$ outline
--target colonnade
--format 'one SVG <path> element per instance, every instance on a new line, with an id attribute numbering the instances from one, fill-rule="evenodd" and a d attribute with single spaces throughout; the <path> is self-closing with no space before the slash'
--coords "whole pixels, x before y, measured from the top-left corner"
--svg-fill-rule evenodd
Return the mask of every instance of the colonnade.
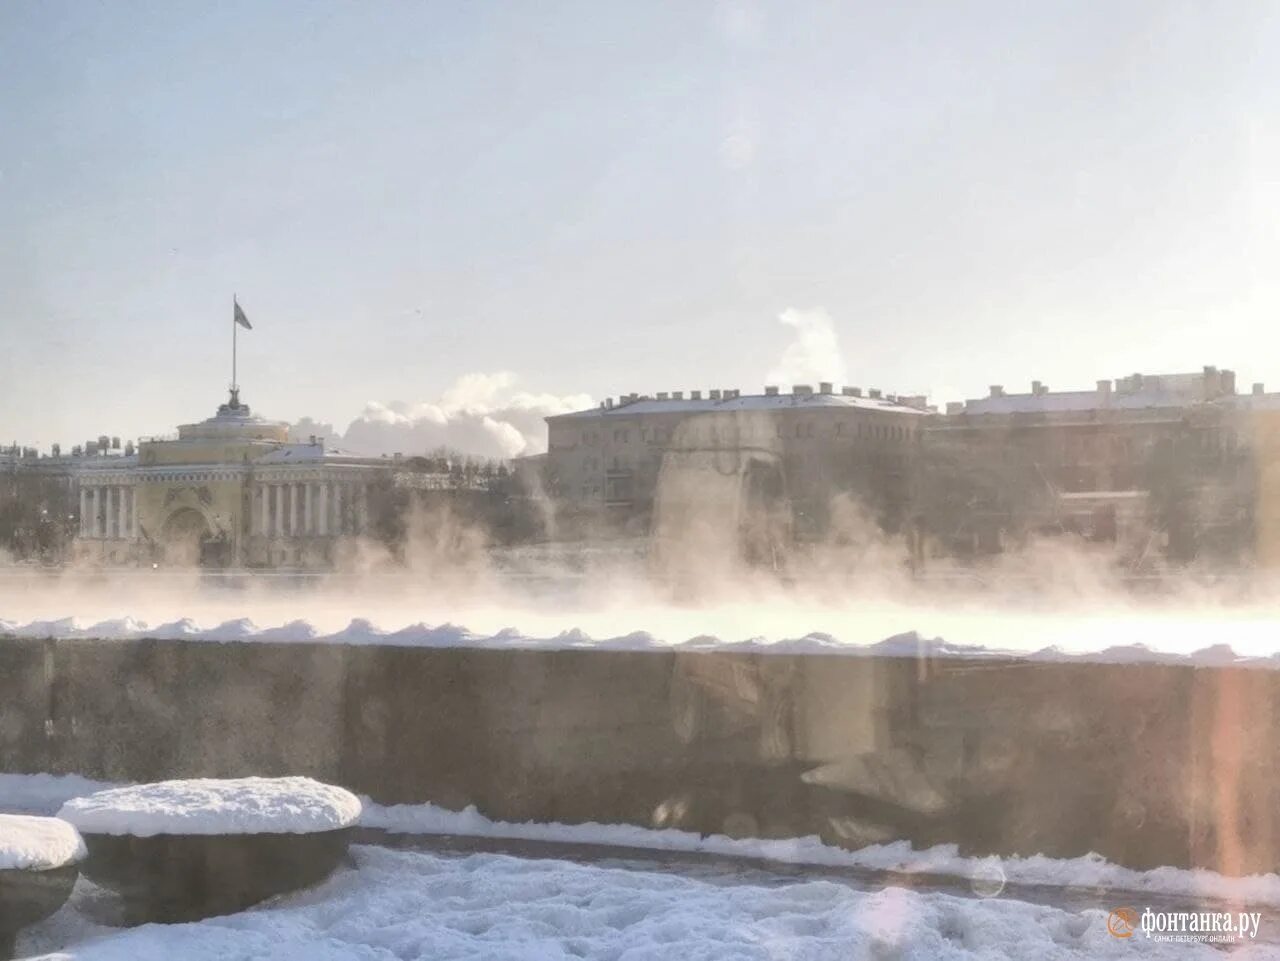
<path id="1" fill-rule="evenodd" d="M 86 538 L 109 539 L 138 539 L 138 529 L 137 490 L 133 485 L 97 485 L 80 487 L 80 536 Z"/>
<path id="2" fill-rule="evenodd" d="M 267 481 L 256 483 L 252 506 L 252 533 L 261 536 L 332 536 L 361 533 L 367 529 L 367 489 L 365 484 L 340 481 L 318 481 L 280 482 Z"/>

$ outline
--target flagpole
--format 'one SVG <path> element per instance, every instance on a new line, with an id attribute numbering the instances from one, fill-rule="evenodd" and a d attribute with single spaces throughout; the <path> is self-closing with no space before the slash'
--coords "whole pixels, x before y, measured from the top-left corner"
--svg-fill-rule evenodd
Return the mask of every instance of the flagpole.
<path id="1" fill-rule="evenodd" d="M 237 331 L 238 323 L 236 322 L 235 311 L 238 302 L 235 294 L 233 295 L 233 375 L 231 388 L 233 393 L 237 390 Z"/>

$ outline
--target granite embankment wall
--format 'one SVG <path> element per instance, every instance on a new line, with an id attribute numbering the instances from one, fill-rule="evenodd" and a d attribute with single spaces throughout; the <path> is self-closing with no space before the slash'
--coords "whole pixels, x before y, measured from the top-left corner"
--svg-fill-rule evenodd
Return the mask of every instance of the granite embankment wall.
<path id="1" fill-rule="evenodd" d="M 1192 665 L 1053 663 L 990 659 L 586 650 L 554 651 L 134 640 L 28 640 L 0 639 L 0 771 L 74 773 L 105 780 L 136 781 L 174 777 L 306 774 L 337 783 L 389 804 L 430 801 L 456 809 L 472 803 L 493 819 L 619 822 L 769 837 L 817 834 L 849 846 L 901 838 L 922 845 L 957 841 L 965 852 L 1073 856 L 1095 851 L 1128 866 L 1198 865 L 1234 874 L 1280 869 L 1280 746 L 1276 737 L 1280 670 Z"/>

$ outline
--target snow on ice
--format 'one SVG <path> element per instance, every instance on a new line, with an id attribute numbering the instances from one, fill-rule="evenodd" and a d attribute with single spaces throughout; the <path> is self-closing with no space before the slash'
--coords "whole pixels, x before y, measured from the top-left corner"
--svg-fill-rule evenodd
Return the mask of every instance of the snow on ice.
<path id="1" fill-rule="evenodd" d="M 264 778 L 252 777 L 226 780 L 200 779 L 178 780 L 113 788 L 67 801 L 57 814 L 85 833 L 144 836 L 163 834 L 201 835 L 279 833 L 311 833 L 353 826 L 361 814 L 361 800 L 346 790 L 303 777 Z"/>
<path id="2" fill-rule="evenodd" d="M 42 870 L 60 867 L 80 861 L 87 852 L 82 839 L 74 827 L 65 821 L 54 818 L 23 815 L 0 814 L 0 870 Z"/>
<path id="3" fill-rule="evenodd" d="M 152 925 L 119 932 L 88 923 L 78 914 L 80 897 L 20 937 L 19 952 L 64 961 L 243 961 L 268 957 L 278 961 L 485 959 L 489 961 L 527 961 L 560 958 L 845 961 L 858 958 L 978 961 L 1137 958 L 1195 961 L 1221 958 L 1220 950 L 1207 945 L 1158 943 L 1140 936 L 1120 941 L 1107 932 L 1107 910 L 1070 911 L 1008 899 L 977 899 L 891 887 L 871 892 L 823 879 L 764 884 L 749 877 L 705 879 L 674 873 L 485 854 L 450 856 L 364 847 L 351 849 L 357 868 L 342 871 L 319 887 L 243 913 L 190 924 Z M 1245 961 L 1274 956 L 1274 945 L 1246 944 L 1230 956 Z"/>
<path id="4" fill-rule="evenodd" d="M 721 835 L 706 836 L 676 829 L 657 829 L 628 825 L 537 823 L 514 823 L 489 820 L 472 805 L 459 813 L 431 804 L 382 806 L 365 799 L 361 824 L 394 833 L 432 834 L 595 845 L 758 859 L 782 863 L 834 867 L 849 867 L 957 877 L 998 888 L 1006 883 L 1110 889 L 1154 894 L 1218 899 L 1280 906 L 1280 876 L 1275 874 L 1229 877 L 1209 870 L 1162 867 L 1140 872 L 1115 864 L 1096 854 L 1064 860 L 1037 855 L 1028 857 L 972 857 L 960 855 L 954 843 L 916 850 L 906 841 L 870 845 L 854 850 L 828 845 L 816 836 L 788 839 L 731 838 Z"/>

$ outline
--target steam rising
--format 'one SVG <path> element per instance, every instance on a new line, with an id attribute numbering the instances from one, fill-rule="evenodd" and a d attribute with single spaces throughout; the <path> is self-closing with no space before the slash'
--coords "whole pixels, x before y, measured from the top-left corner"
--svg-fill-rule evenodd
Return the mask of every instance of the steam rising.
<path id="1" fill-rule="evenodd" d="M 19 567 L 0 571 L 0 619 L 13 625 L 75 617 L 80 626 L 130 617 L 154 627 L 187 619 L 206 629 L 241 618 L 295 640 L 341 631 L 355 620 L 390 632 L 412 625 L 456 625 L 483 637 L 567 638 L 576 646 L 643 633 L 646 644 L 679 644 L 696 637 L 728 642 L 812 639 L 821 645 L 867 645 L 910 632 L 960 645 L 1029 652 L 1056 646 L 1065 652 L 1095 652 L 1139 645 L 1181 656 L 1201 652 L 1221 662 L 1229 645 L 1241 655 L 1270 657 L 1276 653 L 1274 586 L 1260 580 L 1213 583 L 1190 574 L 1168 579 L 1161 594 L 1136 592 L 1116 578 L 1105 557 L 1070 539 L 1042 540 L 979 569 L 936 569 L 924 580 L 912 578 L 901 539 L 882 533 L 854 501 L 833 505 L 833 534 L 821 542 L 790 548 L 775 568 L 751 565 L 726 553 L 724 533 L 706 525 L 691 527 L 687 538 L 652 552 L 634 542 L 492 548 L 485 532 L 447 513 L 416 513 L 408 525 L 412 537 L 402 560 L 393 564 L 381 545 L 352 539 L 341 550 L 338 571 L 304 578 L 276 573 L 211 575 L 194 571 L 37 573 Z"/>
<path id="2" fill-rule="evenodd" d="M 294 439 L 305 439 L 313 433 L 356 453 L 372 456 L 394 453 L 421 454 L 444 447 L 482 458 L 507 458 L 544 452 L 546 445 L 545 417 L 590 407 L 593 400 L 586 394 L 562 395 L 516 391 L 517 377 L 509 372 L 463 374 L 435 401 L 411 403 L 370 401 L 344 433 L 335 432 L 332 427 L 304 420 L 293 427 Z"/>
<path id="3" fill-rule="evenodd" d="M 301 638 L 341 630 L 357 619 L 391 632 L 413 624 L 460 625 L 483 637 L 509 631 L 531 638 L 611 639 L 642 632 L 659 644 L 710 636 L 729 643 L 761 637 L 776 642 L 821 633 L 824 643 L 871 644 L 905 633 L 998 649 L 1088 651 L 1138 644 L 1182 655 L 1225 644 L 1244 655 L 1275 655 L 1275 587 L 1260 573 L 1228 579 L 1192 570 L 1145 581 L 1131 577 L 1109 549 L 1066 537 L 1027 540 L 1020 549 L 965 567 L 933 557 L 922 572 L 904 536 L 885 533 L 866 505 L 843 493 L 830 501 L 825 537 L 797 543 L 777 502 L 759 496 L 780 460 L 771 423 L 744 416 L 714 421 L 723 446 L 708 446 L 704 438 L 677 439 L 662 461 L 654 527 L 633 537 L 497 548 L 486 529 L 444 505 L 416 505 L 405 518 L 406 541 L 394 551 L 378 541 L 354 537 L 339 544 L 330 574 L 247 573 L 213 574 L 189 570 L 106 572 L 90 568 L 41 573 L 0 560 L 0 619 L 12 625 L 74 617 L 83 625 L 132 617 L 153 627 L 187 618 L 206 628 L 242 618 L 268 628 L 286 625 Z M 294 426 L 295 435 L 318 434 L 364 454 L 424 453 L 443 446 L 482 456 L 509 457 L 544 449 L 546 415 L 590 407 L 590 398 L 521 392 L 512 373 L 463 375 L 432 403 L 371 403 L 343 434 L 307 421 Z M 778 319 L 796 335 L 768 379 L 785 384 L 845 379 L 833 321 L 824 310 L 789 310 Z M 554 506 L 538 493 L 547 533 L 554 536 Z"/>
<path id="4" fill-rule="evenodd" d="M 808 384 L 824 381 L 839 383 L 846 381 L 846 370 L 833 320 L 825 309 L 802 310 L 791 308 L 780 314 L 778 319 L 780 323 L 794 330 L 794 340 L 785 349 L 777 365 L 768 372 L 766 379 L 767 383 L 781 385 Z"/>

